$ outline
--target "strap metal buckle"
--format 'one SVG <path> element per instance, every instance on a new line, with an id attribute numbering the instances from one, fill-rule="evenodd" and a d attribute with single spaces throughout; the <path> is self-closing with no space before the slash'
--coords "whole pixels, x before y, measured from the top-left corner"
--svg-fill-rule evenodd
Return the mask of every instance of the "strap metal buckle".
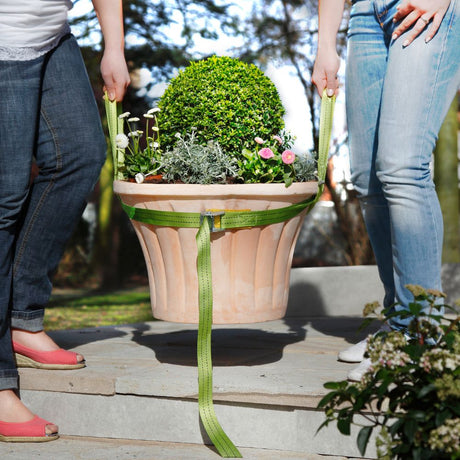
<path id="1" fill-rule="evenodd" d="M 221 222 L 221 217 L 226 214 L 225 213 L 224 211 L 216 211 L 209 210 L 201 212 L 200 219 L 200 226 L 204 219 L 205 218 L 209 218 L 210 224 L 210 232 L 217 232 L 226 230 L 222 227 Z"/>

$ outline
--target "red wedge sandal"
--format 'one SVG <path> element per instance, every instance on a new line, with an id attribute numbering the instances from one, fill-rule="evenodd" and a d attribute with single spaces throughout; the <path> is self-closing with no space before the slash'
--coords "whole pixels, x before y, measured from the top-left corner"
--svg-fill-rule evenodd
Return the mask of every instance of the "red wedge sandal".
<path id="1" fill-rule="evenodd" d="M 77 353 L 60 349 L 52 351 L 38 351 L 19 344 L 13 341 L 13 349 L 15 353 L 17 367 L 25 367 L 41 369 L 56 370 L 77 369 L 85 367 L 85 362 L 78 362 L 77 357 Z"/>

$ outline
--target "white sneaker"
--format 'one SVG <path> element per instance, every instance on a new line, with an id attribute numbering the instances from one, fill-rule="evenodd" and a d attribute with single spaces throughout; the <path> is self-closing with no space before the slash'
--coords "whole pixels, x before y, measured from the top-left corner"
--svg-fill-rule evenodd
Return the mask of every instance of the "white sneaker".
<path id="1" fill-rule="evenodd" d="M 347 377 L 347 379 L 351 381 L 360 382 L 364 374 L 368 371 L 371 366 L 372 362 L 369 358 L 366 358 L 354 369 L 348 372 Z"/>
<path id="2" fill-rule="evenodd" d="M 352 363 L 358 363 L 363 361 L 366 348 L 367 344 L 367 338 L 363 340 L 345 350 L 339 352 L 338 356 L 338 360 L 340 361 Z M 392 330 L 388 324 L 384 323 L 378 330 L 375 334 L 382 332 L 389 332 Z"/>

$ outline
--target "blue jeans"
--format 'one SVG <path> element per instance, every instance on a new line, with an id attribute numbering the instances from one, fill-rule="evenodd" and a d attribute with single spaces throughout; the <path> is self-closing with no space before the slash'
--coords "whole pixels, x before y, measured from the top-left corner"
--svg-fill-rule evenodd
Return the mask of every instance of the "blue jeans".
<path id="1" fill-rule="evenodd" d="M 0 334 L 0 389 L 17 388 L 17 373 L 11 345 L 9 326 L 34 332 L 43 329 L 44 307 L 48 302 L 52 287 L 51 278 L 56 270 L 66 244 L 85 206 L 87 198 L 98 178 L 106 153 L 106 143 L 93 93 L 76 40 L 70 35 L 63 38 L 58 47 L 41 57 L 31 61 L 0 61 Z M 31 182 L 31 168 L 34 156 L 40 173 Z"/>
<path id="2" fill-rule="evenodd" d="M 423 32 L 409 47 L 403 48 L 404 35 L 395 41 L 390 38 L 396 25 L 392 22 L 399 0 L 356 0 L 352 6 L 348 38 L 348 56 L 346 81 L 347 115 L 350 145 L 352 181 L 359 196 L 362 211 L 385 291 L 384 307 L 388 307 L 395 302 L 400 303 L 395 309 L 405 309 L 413 299 L 405 284 L 418 284 L 425 288 L 441 289 L 441 259 L 443 236 L 443 220 L 430 169 L 430 161 L 440 128 L 460 83 L 460 0 L 452 0 L 449 8 L 436 35 L 429 43 L 425 43 Z M 391 321 L 393 328 L 404 328 L 410 320 L 398 318 Z"/>

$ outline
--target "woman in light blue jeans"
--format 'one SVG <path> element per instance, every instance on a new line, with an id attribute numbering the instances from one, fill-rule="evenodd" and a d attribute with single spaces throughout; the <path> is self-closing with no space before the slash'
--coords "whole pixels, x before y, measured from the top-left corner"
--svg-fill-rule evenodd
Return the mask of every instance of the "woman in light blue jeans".
<path id="1" fill-rule="evenodd" d="M 441 290 L 441 260 L 443 236 L 442 216 L 430 169 L 430 161 L 440 128 L 460 84 L 460 0 L 354 0 L 350 15 L 346 72 L 346 93 L 352 181 L 358 194 L 364 219 L 385 291 L 384 306 L 388 307 L 397 301 L 396 309 L 406 309 L 413 297 L 405 287 L 408 283 L 420 285 L 425 288 Z M 336 50 L 336 38 L 343 10 L 344 0 L 320 0 L 318 52 L 312 79 L 321 95 L 325 87 L 329 95 L 337 93 L 339 60 Z M 352 380 L 359 380 L 370 365 L 370 361 L 363 358 L 366 342 L 364 341 L 339 354 L 339 360 L 362 363 L 347 376 Z M 388 321 L 387 328 L 404 330 L 410 320 L 396 317 Z"/>

